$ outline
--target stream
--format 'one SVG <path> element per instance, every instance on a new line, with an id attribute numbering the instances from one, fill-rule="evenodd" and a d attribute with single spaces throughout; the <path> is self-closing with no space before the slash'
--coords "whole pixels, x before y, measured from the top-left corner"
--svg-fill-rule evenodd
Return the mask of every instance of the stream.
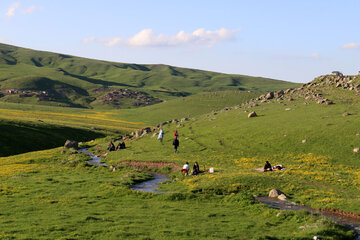
<path id="1" fill-rule="evenodd" d="M 360 240 L 360 219 L 358 219 L 341 215 L 340 214 L 332 213 L 315 209 L 302 205 L 298 205 L 294 203 L 286 201 L 283 201 L 276 198 L 266 197 L 255 197 L 255 199 L 262 203 L 274 208 L 277 208 L 282 210 L 303 211 L 307 211 L 313 214 L 318 214 L 323 216 L 339 224 L 349 227 L 357 232 L 358 236 L 357 236 L 356 240 Z"/>
<path id="2" fill-rule="evenodd" d="M 158 184 L 159 184 L 164 181 L 169 180 L 169 178 L 167 175 L 151 172 L 151 173 L 154 177 L 154 179 L 149 180 L 141 182 L 131 186 L 130 188 L 137 191 L 149 192 L 156 193 L 165 193 L 167 192 L 155 190 L 158 189 Z"/>
<path id="3" fill-rule="evenodd" d="M 79 149 L 78 152 L 86 154 L 91 157 L 91 160 L 87 161 L 90 163 L 94 165 L 99 166 L 109 167 L 110 166 L 105 163 L 102 163 L 101 161 L 101 157 L 94 154 L 88 151 L 88 148 L 82 148 L 84 149 Z"/>

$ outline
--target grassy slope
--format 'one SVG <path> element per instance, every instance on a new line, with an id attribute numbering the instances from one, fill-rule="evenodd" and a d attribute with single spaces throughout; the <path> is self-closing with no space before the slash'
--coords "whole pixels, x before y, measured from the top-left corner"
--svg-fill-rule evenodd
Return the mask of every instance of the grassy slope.
<path id="1" fill-rule="evenodd" d="M 85 141 L 106 136 L 103 134 L 88 130 L 68 127 L 32 122 L 22 122 L 2 120 L 0 118 L 0 157 L 12 155 L 32 151 L 53 148 L 63 145 L 67 139 L 78 141 Z"/>
<path id="2" fill-rule="evenodd" d="M 358 147 L 359 106 L 360 102 L 354 91 L 323 87 L 323 95 L 336 103 L 332 105 L 320 105 L 312 101 L 294 97 L 296 101 L 275 101 L 250 108 L 245 107 L 201 115 L 183 123 L 165 125 L 165 141 L 163 145 L 150 135 L 127 143 L 128 149 L 108 154 L 106 161 L 112 164 L 125 160 L 154 161 L 162 160 L 180 163 L 198 161 L 201 168 L 215 167 L 216 172 L 212 174 L 203 174 L 197 177 L 183 177 L 178 173 L 170 174 L 173 181 L 169 184 L 163 184 L 162 189 L 171 192 L 163 195 L 134 192 L 126 188 L 126 184 L 145 178 L 146 174 L 120 167 L 115 173 L 103 169 L 89 168 L 75 161 L 83 158 L 76 154 L 59 155 L 60 149 L 31 153 L 0 159 L 2 180 L 0 200 L 0 221 L 3 228 L 0 232 L 5 238 L 59 238 L 140 239 L 291 239 L 311 239 L 315 234 L 322 239 L 352 239 L 355 235 L 315 216 L 302 213 L 281 213 L 253 201 L 252 195 L 265 195 L 272 188 L 279 188 L 287 194 L 291 200 L 318 208 L 332 208 L 359 213 L 360 166 L 357 154 L 352 151 L 354 147 Z M 266 159 L 273 164 L 284 164 L 288 170 L 283 172 L 264 173 L 254 172 L 254 168 L 263 166 Z M 180 130 L 180 154 L 174 154 L 171 146 L 172 134 L 175 129 Z M 254 109 L 260 117 L 248 119 L 246 114 Z M 351 116 L 343 117 L 342 112 L 351 112 Z M 106 143 L 100 143 L 100 149 L 105 149 Z M 60 162 L 75 162 L 69 165 Z M 32 202 L 37 202 L 36 207 L 32 207 Z M 26 219 L 31 219 L 32 226 Z"/>
<path id="3" fill-rule="evenodd" d="M 1 141 L 0 156 L 4 156 L 42 149 L 54 147 L 62 145 L 67 138 L 84 141 L 83 140 L 101 136 L 101 134 L 97 135 L 89 135 L 88 138 L 79 138 L 87 132 L 91 133 L 95 129 L 103 134 L 118 136 L 147 126 L 151 126 L 163 121 L 175 118 L 188 117 L 193 117 L 215 109 L 220 109 L 225 107 L 243 103 L 256 96 L 256 93 L 251 93 L 240 91 L 227 91 L 225 92 L 205 93 L 197 94 L 184 98 L 175 99 L 156 105 L 135 109 L 111 111 L 97 111 L 85 109 L 53 107 L 22 104 L 6 103 L 0 103 L 0 137 Z"/>
<path id="4" fill-rule="evenodd" d="M 165 126 L 165 145 L 160 145 L 155 138 L 148 137 L 129 143 L 130 148 L 121 152 L 111 153 L 107 160 L 113 163 L 124 160 L 152 161 L 157 160 L 174 161 L 182 164 L 186 161 L 198 161 L 201 166 L 212 167 L 219 170 L 212 179 L 206 177 L 190 178 L 181 184 L 186 184 L 191 192 L 204 192 L 222 194 L 240 193 L 249 196 L 256 194 L 265 194 L 272 188 L 279 188 L 289 195 L 295 201 L 318 208 L 333 208 L 360 213 L 358 202 L 360 197 L 360 168 L 359 155 L 353 152 L 354 147 L 359 147 L 359 109 L 359 100 L 354 91 L 329 88 L 325 88 L 322 93 L 336 103 L 332 105 L 320 105 L 310 100 L 305 105 L 303 97 L 291 102 L 286 101 L 269 103 L 264 103 L 247 111 L 255 110 L 260 117 L 248 119 L 244 109 L 234 109 L 213 115 L 204 115 L 193 121 Z M 275 173 L 259 173 L 252 170 L 263 166 L 266 159 L 273 164 L 282 164 L 288 167 L 287 171 Z M 176 129 L 180 131 L 180 154 L 174 155 L 171 144 L 172 140 L 172 133 Z M 343 112 L 350 112 L 351 116 L 343 117 Z M 307 143 L 301 143 L 305 138 Z"/>
<path id="5" fill-rule="evenodd" d="M 192 69 L 181 68 L 164 65 L 143 65 L 119 63 L 88 59 L 60 54 L 37 51 L 0 44 L 0 88 L 9 88 L 43 90 L 48 90 L 58 96 L 54 102 L 43 101 L 39 102 L 35 99 L 10 96 L 2 97 L 3 101 L 26 103 L 47 104 L 78 107 L 100 107 L 91 103 L 101 94 L 93 92 L 93 90 L 103 86 L 115 88 L 129 88 L 147 92 L 153 96 L 162 99 L 168 99 L 203 92 L 230 90 L 257 90 L 262 92 L 293 87 L 299 84 L 264 78 L 241 75 L 232 75 Z"/>

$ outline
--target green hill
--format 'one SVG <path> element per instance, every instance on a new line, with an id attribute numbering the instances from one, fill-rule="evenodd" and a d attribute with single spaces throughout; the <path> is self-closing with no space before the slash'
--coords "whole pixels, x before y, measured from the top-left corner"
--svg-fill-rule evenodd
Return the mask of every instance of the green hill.
<path id="1" fill-rule="evenodd" d="M 159 64 L 155 65 L 128 64 L 88 59 L 68 55 L 32 50 L 8 45 L 0 44 L 0 101 L 49 105 L 94 108 L 99 107 L 104 108 L 129 108 L 150 105 L 173 98 L 187 96 L 198 93 L 231 90 L 240 90 L 245 91 L 249 90 L 263 92 L 299 86 L 299 84 L 265 78 L 231 74 L 226 74 L 192 69 L 182 68 Z"/>

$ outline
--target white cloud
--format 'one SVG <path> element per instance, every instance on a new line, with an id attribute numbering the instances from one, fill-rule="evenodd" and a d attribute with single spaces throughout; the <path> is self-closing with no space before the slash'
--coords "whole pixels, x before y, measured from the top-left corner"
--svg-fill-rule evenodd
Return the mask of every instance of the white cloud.
<path id="1" fill-rule="evenodd" d="M 360 48 L 360 43 L 356 43 L 353 42 L 349 43 L 348 43 L 342 46 L 343 49 L 355 49 Z"/>
<path id="2" fill-rule="evenodd" d="M 22 14 L 29 14 L 33 13 L 36 9 L 37 8 L 33 5 L 21 11 Z"/>
<path id="3" fill-rule="evenodd" d="M 200 28 L 191 33 L 185 33 L 184 31 L 180 31 L 175 35 L 155 34 L 152 29 L 145 29 L 141 31 L 133 36 L 123 41 L 121 37 L 105 38 L 98 38 L 92 37 L 83 39 L 82 41 L 83 43 L 96 42 L 101 43 L 107 46 L 114 46 L 122 44 L 126 44 L 133 47 L 166 47 L 186 45 L 201 45 L 210 47 L 217 43 L 231 40 L 235 39 L 235 34 L 240 30 L 229 30 L 224 28 L 217 30 L 213 31 L 207 30 Z"/>
<path id="4" fill-rule="evenodd" d="M 186 33 L 183 31 L 178 32 L 176 35 L 168 35 L 160 34 L 156 35 L 152 29 L 145 29 L 136 34 L 132 37 L 127 40 L 127 44 L 134 47 L 157 47 L 168 46 L 191 45 L 199 45 L 212 46 L 217 43 L 225 41 L 233 40 L 235 38 L 235 34 L 240 30 L 228 30 L 224 28 L 217 30 L 213 31 L 207 30 L 200 28 L 191 33 Z"/>
<path id="5" fill-rule="evenodd" d="M 82 40 L 82 42 L 86 44 L 86 43 L 95 42 L 104 44 L 106 46 L 110 46 L 108 47 L 114 46 L 120 44 L 122 39 L 117 37 L 111 38 L 100 38 L 90 37 Z"/>
<path id="6" fill-rule="evenodd" d="M 12 3 L 10 7 L 8 9 L 5 15 L 6 15 L 7 18 L 10 18 L 14 16 L 15 14 L 15 10 L 20 7 L 20 3 L 18 2 L 14 2 L 16 3 Z"/>

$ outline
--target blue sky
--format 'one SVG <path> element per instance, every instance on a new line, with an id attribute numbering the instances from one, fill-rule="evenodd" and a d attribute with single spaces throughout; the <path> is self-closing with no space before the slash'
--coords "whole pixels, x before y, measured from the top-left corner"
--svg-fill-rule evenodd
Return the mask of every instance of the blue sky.
<path id="1" fill-rule="evenodd" d="M 15 1 L 1 0 L 0 5 L 0 42 L 29 48 L 56 52 L 91 58 L 132 63 L 160 63 L 227 73 L 233 73 L 267 77 L 296 82 L 308 82 L 317 76 L 338 70 L 346 74 L 356 74 L 360 69 L 360 0 L 337 0 L 270 1 L 224 0 L 220 1 L 208 0 L 177 1 L 151 0 L 124 1 L 106 0 L 99 1 L 67 0 L 25 0 Z"/>

